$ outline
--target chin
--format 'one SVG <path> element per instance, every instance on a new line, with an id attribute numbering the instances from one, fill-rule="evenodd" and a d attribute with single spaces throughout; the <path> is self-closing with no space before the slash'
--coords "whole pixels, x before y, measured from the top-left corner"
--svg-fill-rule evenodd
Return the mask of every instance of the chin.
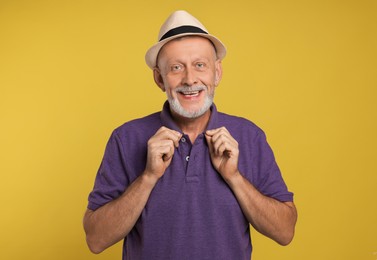
<path id="1" fill-rule="evenodd" d="M 192 119 L 198 118 L 200 117 L 208 111 L 211 105 L 210 103 L 208 107 L 208 104 L 204 106 L 204 105 L 200 107 L 195 109 L 191 108 L 185 108 L 181 106 L 180 105 L 178 102 L 170 102 L 171 109 L 177 114 L 182 117 Z"/>
<path id="2" fill-rule="evenodd" d="M 198 118 L 205 114 L 210 108 L 213 102 L 213 95 L 207 95 L 204 100 L 201 100 L 192 104 L 181 105 L 185 103 L 185 102 L 180 103 L 182 102 L 177 98 L 169 98 L 169 95 L 168 98 L 169 103 L 172 110 L 173 112 L 182 117 L 193 119 Z"/>

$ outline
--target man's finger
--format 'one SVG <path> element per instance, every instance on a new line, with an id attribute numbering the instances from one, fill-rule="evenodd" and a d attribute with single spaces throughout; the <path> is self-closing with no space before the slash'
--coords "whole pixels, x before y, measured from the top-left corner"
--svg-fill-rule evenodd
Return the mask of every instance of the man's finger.
<path id="1" fill-rule="evenodd" d="M 215 135 L 216 134 L 221 132 L 226 133 L 230 134 L 229 133 L 229 132 L 225 127 L 222 127 L 218 128 L 205 131 L 207 132 L 205 133 L 211 136 Z"/>
<path id="2" fill-rule="evenodd" d="M 164 161 L 168 161 L 173 157 L 174 153 L 174 147 L 171 145 L 167 147 L 167 150 L 164 154 L 163 152 L 162 159 Z"/>
<path id="3" fill-rule="evenodd" d="M 165 127 L 161 127 L 156 133 L 154 137 L 159 140 L 166 139 L 171 140 L 174 142 L 174 146 L 177 147 L 179 146 L 179 141 L 182 135 L 182 134 L 174 130 L 169 129 Z"/>

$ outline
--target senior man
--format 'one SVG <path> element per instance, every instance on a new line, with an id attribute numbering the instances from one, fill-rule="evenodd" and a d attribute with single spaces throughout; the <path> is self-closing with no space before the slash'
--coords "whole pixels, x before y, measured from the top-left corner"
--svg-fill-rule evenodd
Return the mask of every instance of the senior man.
<path id="1" fill-rule="evenodd" d="M 123 259 L 229 259 L 233 260 L 250 259 L 252 250 L 249 223 L 258 231 L 282 245 L 288 245 L 293 237 L 297 215 L 293 200 L 293 194 L 287 189 L 263 131 L 248 120 L 218 112 L 213 102 L 214 92 L 222 77 L 222 60 L 227 52 L 224 45 L 215 37 L 195 18 L 184 11 L 175 11 L 162 25 L 159 35 L 159 41 L 146 52 L 146 63 L 153 71 L 154 79 L 159 88 L 167 93 L 167 99 L 161 112 L 128 122 L 114 130 L 107 145 L 101 165 L 97 174 L 93 190 L 90 194 L 88 208 L 84 217 L 84 227 L 89 248 L 93 253 L 99 253 L 124 238 Z"/>

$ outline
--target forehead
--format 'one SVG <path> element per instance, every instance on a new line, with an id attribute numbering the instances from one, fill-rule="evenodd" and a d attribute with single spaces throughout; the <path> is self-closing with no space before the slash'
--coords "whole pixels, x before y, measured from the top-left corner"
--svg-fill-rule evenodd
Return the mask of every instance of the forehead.
<path id="1" fill-rule="evenodd" d="M 212 42 L 208 39 L 203 37 L 197 36 L 184 36 L 172 40 L 165 44 L 161 49 L 157 57 L 157 61 L 163 57 L 167 57 L 169 59 L 178 58 L 182 56 L 189 55 L 194 55 L 212 57 L 216 58 L 216 50 Z"/>

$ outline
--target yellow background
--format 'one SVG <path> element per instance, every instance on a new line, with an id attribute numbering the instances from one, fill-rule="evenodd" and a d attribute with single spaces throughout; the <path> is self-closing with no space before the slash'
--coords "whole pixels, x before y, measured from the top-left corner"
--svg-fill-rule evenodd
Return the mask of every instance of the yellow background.
<path id="1" fill-rule="evenodd" d="M 332 0 L 308 1 L 279 0 L 223 1 L 96 1 L 0 0 L 0 259 L 121 259 L 121 244 L 117 245 L 97 256 L 90 253 L 86 246 L 81 222 L 87 201 L 108 137 L 113 129 L 126 121 L 160 110 L 166 96 L 154 85 L 151 72 L 144 62 L 145 51 L 156 39 L 160 25 L 171 12 L 177 9 L 185 9 L 200 19 L 212 33 L 218 36 L 228 47 L 228 54 L 223 63 L 224 71 L 223 81 L 217 89 L 215 101 L 219 110 L 249 118 L 265 130 L 289 188 L 294 192 L 299 215 L 295 239 L 289 247 L 281 247 L 253 231 L 254 247 L 253 260 L 300 259 L 311 260 L 326 259 L 377 260 L 377 169 L 376 165 L 377 127 L 377 2 L 373 0 L 336 1 Z"/>

